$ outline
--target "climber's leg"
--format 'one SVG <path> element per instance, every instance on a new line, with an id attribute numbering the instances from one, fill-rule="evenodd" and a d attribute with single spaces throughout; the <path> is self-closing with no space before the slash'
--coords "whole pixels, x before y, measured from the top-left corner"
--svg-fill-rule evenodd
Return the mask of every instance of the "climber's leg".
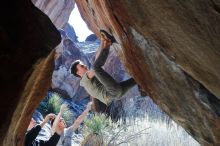
<path id="1" fill-rule="evenodd" d="M 119 83 L 112 78 L 109 74 L 102 69 L 102 67 L 105 63 L 107 59 L 109 52 L 110 46 L 114 40 L 114 37 L 110 35 L 106 32 L 102 30 L 103 31 L 99 31 L 102 33 L 100 53 L 97 57 L 94 63 L 93 67 L 94 73 L 96 77 L 103 85 L 104 86 L 107 93 L 109 97 L 117 97 L 121 95 L 122 89 Z"/>
<path id="2" fill-rule="evenodd" d="M 132 78 L 129 79 L 121 82 L 120 81 L 120 85 L 122 89 L 122 91 L 121 96 L 125 94 L 129 89 L 136 85 L 136 83 L 134 79 Z"/>

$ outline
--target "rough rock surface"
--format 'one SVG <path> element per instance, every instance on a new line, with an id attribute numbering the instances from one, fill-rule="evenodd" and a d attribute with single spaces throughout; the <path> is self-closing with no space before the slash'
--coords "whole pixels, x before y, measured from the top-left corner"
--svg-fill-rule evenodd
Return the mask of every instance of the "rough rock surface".
<path id="1" fill-rule="evenodd" d="M 86 41 L 96 41 L 97 40 L 97 36 L 94 34 L 92 34 L 88 36 L 85 40 Z"/>
<path id="2" fill-rule="evenodd" d="M 32 0 L 32 1 L 35 5 L 37 7 L 47 15 L 52 21 L 54 25 L 58 28 L 63 28 L 64 26 L 68 21 L 70 14 L 74 8 L 75 0 Z"/>
<path id="3" fill-rule="evenodd" d="M 34 110 L 45 95 L 50 85 L 53 67 L 54 52 L 50 51 L 58 44 L 61 39 L 59 33 L 48 17 L 38 9 L 28 0 L 19 0 L 14 2 L 6 1 L 0 6 L 0 15 L 1 19 L 0 24 L 0 57 L 1 61 L 0 64 L 1 68 L 0 73 L 1 86 L 0 119 L 0 146 L 21 146 L 28 123 L 30 122 L 31 116 Z"/>
<path id="4" fill-rule="evenodd" d="M 78 42 L 77 38 L 78 38 L 76 35 L 74 28 L 68 23 L 63 27 L 63 29 L 69 38 L 74 42 Z"/>
<path id="5" fill-rule="evenodd" d="M 166 1 L 160 0 L 156 1 L 144 0 L 139 0 L 135 1 L 125 0 L 112 1 L 108 0 L 104 1 L 96 1 L 88 0 L 86 1 L 76 0 L 80 12 L 90 29 L 97 34 L 100 28 L 104 29 L 113 34 L 119 43 L 114 45 L 123 63 L 128 71 L 133 75 L 135 79 L 150 95 L 154 102 L 160 106 L 169 116 L 179 124 L 201 144 L 206 146 L 211 145 L 220 146 L 220 52 L 220 6 L 218 1 L 208 0 L 180 1 L 174 0 Z"/>

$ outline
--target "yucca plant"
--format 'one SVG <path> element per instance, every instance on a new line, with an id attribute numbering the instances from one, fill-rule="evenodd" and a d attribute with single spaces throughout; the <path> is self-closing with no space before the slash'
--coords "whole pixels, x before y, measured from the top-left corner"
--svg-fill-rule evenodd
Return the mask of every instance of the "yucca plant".
<path id="1" fill-rule="evenodd" d="M 38 110 L 43 114 L 41 115 L 45 116 L 50 113 L 53 113 L 58 114 L 58 113 L 60 110 L 61 104 L 63 104 L 64 103 L 61 96 L 59 94 L 55 93 L 50 93 L 52 94 L 49 94 L 47 98 L 43 101 L 40 104 L 38 108 Z M 63 113 L 62 117 L 63 117 L 67 124 L 67 125 L 71 125 L 74 119 L 73 114 L 69 108 L 67 108 L 67 110 Z"/>
<path id="2" fill-rule="evenodd" d="M 74 118 L 73 114 L 68 107 L 67 105 L 67 110 L 63 112 L 65 113 L 62 114 L 62 118 L 63 117 L 65 121 L 68 126 L 72 125 L 73 122 L 75 118 Z"/>
<path id="3" fill-rule="evenodd" d="M 111 121 L 103 114 L 98 114 L 90 117 L 84 121 L 84 126 L 82 130 L 85 137 L 83 143 L 82 141 L 82 146 L 107 146 L 107 143 L 108 135 L 113 132 L 113 125 Z"/>
<path id="4" fill-rule="evenodd" d="M 107 117 L 103 114 L 97 114 L 99 115 L 95 115 L 90 118 L 92 119 L 86 119 L 84 122 L 85 126 L 87 127 L 87 131 L 88 133 L 92 133 L 100 135 L 102 135 L 104 131 L 109 131 L 112 127 L 112 125 L 108 118 L 105 118 Z"/>
<path id="5" fill-rule="evenodd" d="M 58 94 L 54 94 L 49 98 L 47 106 L 48 105 L 47 107 L 48 111 L 48 112 L 57 113 L 58 113 L 60 108 L 61 102 L 60 96 Z"/>
<path id="6" fill-rule="evenodd" d="M 61 104 L 60 96 L 58 94 L 52 93 L 54 94 L 48 94 L 45 98 L 40 104 L 37 109 L 38 110 L 39 110 L 42 115 L 45 116 L 50 113 L 55 113 L 59 112 L 59 108 Z"/>
<path id="7" fill-rule="evenodd" d="M 142 134 L 144 134 L 145 129 L 141 131 L 137 132 L 128 131 L 129 125 L 122 124 L 119 122 L 114 122 L 104 114 L 98 114 L 89 118 L 84 121 L 84 126 L 82 130 L 85 137 L 84 141 L 82 142 L 82 146 L 117 146 L 126 143 L 128 143 L 133 140 L 138 136 Z"/>

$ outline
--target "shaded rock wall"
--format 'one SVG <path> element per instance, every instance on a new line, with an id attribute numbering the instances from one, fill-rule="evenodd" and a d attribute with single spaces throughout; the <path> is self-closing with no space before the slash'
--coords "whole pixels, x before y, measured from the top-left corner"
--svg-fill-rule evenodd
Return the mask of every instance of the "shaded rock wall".
<path id="1" fill-rule="evenodd" d="M 47 89 L 50 85 L 53 66 L 54 52 L 50 51 L 58 44 L 61 39 L 59 33 L 48 17 L 39 10 L 28 0 L 19 0 L 12 3 L 9 1 L 5 1 L 0 7 L 0 15 L 1 19 L 0 26 L 0 57 L 1 61 L 0 64 L 1 68 L 0 73 L 1 86 L 0 119 L 0 145 L 5 146 L 14 146 L 16 145 L 21 146 L 24 134 L 29 123 L 34 110 L 45 95 Z"/>
<path id="2" fill-rule="evenodd" d="M 63 28 L 64 26 L 68 21 L 70 14 L 74 8 L 75 0 L 32 0 L 32 1 L 35 5 L 37 7 L 46 14 L 50 18 L 54 25 L 58 28 Z"/>
<path id="3" fill-rule="evenodd" d="M 220 145 L 220 52 L 220 43 L 219 39 L 220 35 L 220 14 L 218 1 L 206 1 L 202 0 L 186 1 L 180 1 L 174 0 L 166 1 L 160 0 L 156 1 L 146 0 L 128 1 L 130 0 L 108 1 L 84 1 L 76 0 L 80 12 L 87 24 L 97 35 L 100 28 L 105 29 L 116 37 L 118 44 L 113 45 L 126 68 L 135 79 L 150 95 L 153 100 L 157 104 L 174 120 L 179 124 L 198 141 L 201 145 Z"/>

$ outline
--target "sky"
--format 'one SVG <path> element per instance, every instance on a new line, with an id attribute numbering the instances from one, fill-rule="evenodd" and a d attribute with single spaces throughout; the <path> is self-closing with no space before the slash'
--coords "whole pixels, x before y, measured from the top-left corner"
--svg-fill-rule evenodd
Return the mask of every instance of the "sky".
<path id="1" fill-rule="evenodd" d="M 77 5 L 75 5 L 75 7 L 71 14 L 69 19 L 69 23 L 73 26 L 77 36 L 78 36 L 78 41 L 80 42 L 85 41 L 86 37 L 93 33 L 94 32 L 91 32 L 88 28 L 86 24 L 81 17 L 80 13 L 79 13 Z"/>

